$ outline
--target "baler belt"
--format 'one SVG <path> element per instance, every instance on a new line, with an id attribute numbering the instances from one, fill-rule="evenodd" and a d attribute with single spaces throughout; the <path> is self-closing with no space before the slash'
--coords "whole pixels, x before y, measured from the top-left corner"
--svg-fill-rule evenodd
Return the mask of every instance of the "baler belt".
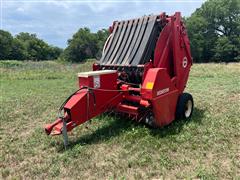
<path id="1" fill-rule="evenodd" d="M 122 41 L 121 45 L 119 40 L 119 43 L 120 45 L 116 53 L 116 54 L 111 63 L 114 64 L 119 63 L 119 58 L 120 56 L 123 52 L 125 46 L 127 42 L 127 40 L 130 34 L 131 28 L 132 30 L 134 20 L 129 20 L 131 21 L 127 21 L 125 24 L 127 25 L 125 33 L 125 35 L 122 40 Z"/>
<path id="2" fill-rule="evenodd" d="M 126 56 L 127 53 L 133 38 L 137 28 L 138 24 L 138 22 L 141 20 L 139 19 L 135 20 L 133 20 L 133 24 L 130 30 L 126 36 L 125 35 L 126 39 L 125 38 L 126 43 L 124 47 L 123 45 L 123 49 L 121 53 L 119 58 L 118 59 L 118 64 L 122 64 L 123 61 L 125 56 Z"/>
<path id="3" fill-rule="evenodd" d="M 143 19 L 142 17 L 137 25 L 137 28 L 134 34 L 134 35 L 133 39 L 130 43 L 129 49 L 128 49 L 126 54 L 124 58 L 122 63 L 123 65 L 126 64 L 130 64 L 127 62 L 131 61 L 129 59 L 129 57 L 134 48 L 136 43 L 139 36 L 139 34 L 144 23 L 146 24 L 147 18 L 148 17 L 143 17 Z"/>
<path id="4" fill-rule="evenodd" d="M 114 27 L 115 32 L 113 32 L 112 39 L 111 37 L 112 41 L 110 44 L 110 41 L 107 47 L 109 47 L 109 48 L 106 52 L 105 50 L 104 59 L 102 60 L 105 64 L 109 58 L 110 58 L 113 51 L 118 40 L 120 32 L 121 32 L 123 23 L 125 21 L 121 21 L 120 23 L 117 22 Z"/>
<path id="5" fill-rule="evenodd" d="M 151 44 L 153 34 L 156 34 L 154 30 L 154 26 L 156 25 L 157 16 L 145 16 L 139 19 L 135 19 L 124 21 L 116 22 L 114 25 L 112 35 L 108 43 L 100 61 L 101 64 L 109 65 L 113 64 L 120 65 L 136 65 L 144 63 L 146 61 L 145 57 L 149 57 L 146 54 L 149 44 Z"/>
<path id="6" fill-rule="evenodd" d="M 134 65 L 138 65 L 140 61 L 141 64 L 141 59 L 144 55 L 145 51 L 147 48 L 147 44 L 150 40 L 151 42 L 150 36 L 152 33 L 156 18 L 156 16 L 151 16 L 148 21 L 148 24 L 145 29 L 142 36 L 138 38 L 139 43 L 137 43 L 138 47 L 135 49 L 137 50 L 134 55 L 133 57 L 134 57 L 131 63 L 130 64 Z"/>

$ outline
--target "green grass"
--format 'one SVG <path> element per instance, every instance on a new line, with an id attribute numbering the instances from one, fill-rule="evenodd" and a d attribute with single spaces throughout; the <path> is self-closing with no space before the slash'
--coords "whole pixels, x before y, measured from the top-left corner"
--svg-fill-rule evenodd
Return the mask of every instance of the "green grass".
<path id="1" fill-rule="evenodd" d="M 43 130 L 43 125 L 55 120 L 58 107 L 67 96 L 77 88 L 76 72 L 85 71 L 91 69 L 91 62 L 83 64 L 61 64 L 54 62 L 29 62 L 1 61 L 0 65 L 1 101 L 0 149 L 0 163 L 1 175 L 3 179 L 44 179 L 63 178 L 72 179 L 77 177 L 81 179 L 119 179 L 188 178 L 219 179 L 240 178 L 240 79 L 240 63 L 226 64 L 193 64 L 188 85 L 186 91 L 193 95 L 195 102 L 195 108 L 193 116 L 190 121 L 179 120 L 166 127 L 158 129 L 150 129 L 144 125 L 115 117 L 101 116 L 94 119 L 91 124 L 82 125 L 69 134 L 70 146 L 65 152 L 61 136 L 51 137 L 46 135 Z"/>

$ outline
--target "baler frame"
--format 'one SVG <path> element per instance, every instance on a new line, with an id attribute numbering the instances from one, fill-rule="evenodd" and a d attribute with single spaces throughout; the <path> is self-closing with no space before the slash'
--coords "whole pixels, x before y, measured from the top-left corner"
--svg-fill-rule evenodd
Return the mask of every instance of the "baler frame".
<path id="1" fill-rule="evenodd" d="M 47 134 L 55 135 L 64 134 L 65 147 L 68 142 L 67 133 L 77 126 L 106 111 L 110 111 L 126 114 L 133 119 L 139 121 L 143 121 L 151 126 L 158 127 L 167 125 L 177 118 L 191 118 L 193 107 L 193 97 L 189 94 L 183 93 L 187 83 L 192 62 L 189 39 L 179 11 L 173 15 L 168 17 L 165 13 L 155 15 L 145 16 L 141 18 L 124 21 L 114 21 L 113 25 L 109 28 L 111 34 L 105 43 L 102 57 L 99 63 L 93 63 L 93 71 L 78 74 L 79 80 L 79 89 L 68 98 L 59 109 L 65 113 L 57 119 L 54 123 L 46 125 L 45 130 Z"/>

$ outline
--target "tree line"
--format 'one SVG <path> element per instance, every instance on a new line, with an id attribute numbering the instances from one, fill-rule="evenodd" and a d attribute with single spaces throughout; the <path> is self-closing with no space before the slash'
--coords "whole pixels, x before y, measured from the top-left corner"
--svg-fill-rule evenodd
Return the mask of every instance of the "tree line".
<path id="1" fill-rule="evenodd" d="M 184 19 L 191 44 L 191 49 L 194 62 L 240 62 L 240 0 L 208 0 L 189 17 Z M 34 34 L 24 33 L 20 33 L 14 37 L 8 32 L 0 29 L 0 59 L 32 60 L 41 61 L 39 60 L 60 59 L 73 62 L 81 62 L 90 58 L 97 58 L 101 57 L 101 52 L 105 42 L 109 34 L 107 29 L 100 30 L 95 33 L 91 32 L 89 28 L 80 28 L 67 43 L 69 44 L 64 50 L 60 48 L 50 45 L 40 39 Z"/>
<path id="2" fill-rule="evenodd" d="M 57 59 L 63 51 L 62 49 L 57 47 L 48 45 L 47 43 L 37 37 L 36 34 L 31 34 L 23 32 L 22 32 L 18 34 L 14 37 L 8 32 L 3 30 L 0 30 L 0 59 L 3 60 L 7 60 L 5 59 L 12 60 L 10 59 L 17 60 L 33 60 L 37 61 L 44 60 Z"/>
<path id="3" fill-rule="evenodd" d="M 68 46 L 64 50 L 58 47 L 49 45 L 49 44 L 38 38 L 36 34 L 33 34 L 22 32 L 13 37 L 8 31 L 0 30 L 0 60 L 32 60 L 36 61 L 61 59 L 67 61 L 76 62 L 80 62 L 90 58 L 96 58 L 101 56 L 101 52 L 105 42 L 109 34 L 108 30 L 104 29 L 100 30 L 96 33 L 92 33 L 89 28 L 80 28 L 78 32 L 74 34 L 72 38 L 68 40 Z"/>
<path id="4" fill-rule="evenodd" d="M 210 62 L 208 61 L 221 62 L 240 61 L 240 0 L 208 0 L 188 18 L 186 20 L 186 24 L 191 44 L 191 49 L 193 57 L 195 62 Z"/>

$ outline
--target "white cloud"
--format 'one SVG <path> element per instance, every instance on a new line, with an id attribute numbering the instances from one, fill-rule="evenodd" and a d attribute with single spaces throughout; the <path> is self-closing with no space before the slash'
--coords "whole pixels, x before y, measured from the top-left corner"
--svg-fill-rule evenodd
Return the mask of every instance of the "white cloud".
<path id="1" fill-rule="evenodd" d="M 184 16 L 188 15 L 201 5 L 201 2 L 197 3 L 165 3 L 160 2 L 154 3 L 146 2 L 141 2 L 137 0 L 129 2 L 123 1 L 125 2 L 116 2 L 108 0 L 107 2 L 88 1 L 78 0 L 74 1 L 62 0 L 49 0 L 38 2 L 28 2 L 19 0 L 19 1 L 10 2 L 4 1 L 3 6 L 3 28 L 14 34 L 21 32 L 25 32 L 36 33 L 41 38 L 52 44 L 65 47 L 68 39 L 81 27 L 87 26 L 94 32 L 102 28 L 108 28 L 114 20 L 119 20 L 137 17 L 145 14 L 158 13 L 165 11 L 170 14 L 176 11 L 182 11 Z"/>
<path id="2" fill-rule="evenodd" d="M 18 10 L 16 11 L 23 12 L 25 11 L 24 8 L 20 7 L 16 9 Z"/>
<path id="3" fill-rule="evenodd" d="M 57 0 L 50 0 L 52 1 L 47 1 L 46 3 L 52 6 L 57 6 L 61 7 L 65 9 L 69 9 L 71 5 L 70 2 L 68 2 L 60 0 L 61 1 Z"/>
<path id="4" fill-rule="evenodd" d="M 117 6 L 117 4 L 112 2 L 104 2 L 100 3 L 94 2 L 87 2 L 85 5 L 89 6 L 91 10 L 95 13 L 100 13 L 111 9 L 112 8 Z"/>

